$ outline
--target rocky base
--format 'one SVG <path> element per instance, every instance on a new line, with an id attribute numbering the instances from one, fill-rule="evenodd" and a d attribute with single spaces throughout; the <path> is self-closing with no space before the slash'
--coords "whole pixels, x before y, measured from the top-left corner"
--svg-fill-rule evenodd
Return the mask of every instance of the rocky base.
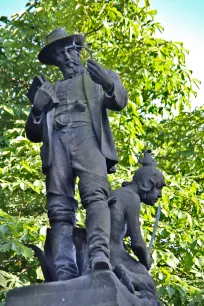
<path id="1" fill-rule="evenodd" d="M 153 298 L 147 296 L 146 298 L 145 293 L 136 295 L 131 294 L 123 284 L 118 279 L 113 272 L 107 271 L 98 271 L 91 274 L 67 281 L 54 282 L 50 283 L 32 285 L 26 287 L 16 288 L 8 292 L 5 306 L 155 306 L 160 304 Z"/>

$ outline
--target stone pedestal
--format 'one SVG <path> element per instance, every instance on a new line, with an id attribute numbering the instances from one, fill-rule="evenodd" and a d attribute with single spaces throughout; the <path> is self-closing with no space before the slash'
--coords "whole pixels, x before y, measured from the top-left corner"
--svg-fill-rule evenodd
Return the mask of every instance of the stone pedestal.
<path id="1" fill-rule="evenodd" d="M 8 292 L 5 306 L 154 306 L 158 305 L 156 301 L 145 298 L 140 298 L 137 296 L 130 293 L 126 288 L 118 279 L 113 272 L 107 271 L 98 271 L 91 274 L 72 280 L 33 285 L 14 289 Z"/>

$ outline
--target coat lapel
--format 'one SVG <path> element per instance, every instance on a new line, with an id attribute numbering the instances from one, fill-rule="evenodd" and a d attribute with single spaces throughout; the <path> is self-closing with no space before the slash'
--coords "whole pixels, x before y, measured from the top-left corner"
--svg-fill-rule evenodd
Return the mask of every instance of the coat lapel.
<path id="1" fill-rule="evenodd" d="M 101 86 L 97 84 L 92 80 L 87 72 L 86 71 L 83 75 L 83 83 L 85 96 L 87 101 L 94 129 L 97 137 L 100 143 L 101 143 L 101 131 L 102 117 L 103 97 L 101 93 Z"/>

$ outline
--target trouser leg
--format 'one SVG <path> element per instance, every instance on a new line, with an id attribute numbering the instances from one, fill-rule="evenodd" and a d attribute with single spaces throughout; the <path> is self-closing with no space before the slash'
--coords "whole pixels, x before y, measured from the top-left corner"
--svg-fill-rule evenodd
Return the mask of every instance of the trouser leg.
<path id="1" fill-rule="evenodd" d="M 98 269 L 110 269 L 109 257 L 110 255 L 109 247 L 110 229 L 110 211 L 107 202 L 110 192 L 110 186 L 106 178 L 91 174 L 84 174 L 80 177 L 79 188 L 82 203 L 86 210 L 86 226 L 87 236 L 88 254 L 90 261 L 90 265 L 93 270 Z"/>
<path id="2" fill-rule="evenodd" d="M 79 190 L 82 204 L 86 210 L 86 219 L 87 241 L 88 253 L 91 269 L 110 269 L 109 256 L 110 219 L 110 211 L 107 202 L 110 192 L 110 186 L 107 179 L 107 171 L 106 160 L 101 151 L 101 148 L 98 141 L 91 124 L 83 124 L 83 126 L 79 126 L 76 128 L 72 127 L 71 131 L 72 137 L 72 145 L 71 154 L 72 166 L 79 178 Z"/>
<path id="3" fill-rule="evenodd" d="M 56 272 L 57 280 L 66 280 L 78 277 L 79 276 L 78 269 L 76 262 L 76 252 L 72 236 L 73 228 L 75 224 L 75 212 L 77 205 L 77 201 L 72 198 L 67 198 L 59 196 L 49 196 L 49 216 L 51 228 L 50 233 L 52 254 Z M 72 207 L 72 209 L 68 209 L 67 207 Z"/>
<path id="4" fill-rule="evenodd" d="M 72 237 L 72 232 L 75 225 L 75 212 L 77 208 L 77 202 L 74 198 L 74 193 L 75 177 L 72 171 L 68 152 L 67 137 L 66 133 L 54 131 L 53 136 L 53 154 L 52 165 L 49 170 L 46 177 L 47 197 L 48 215 L 51 227 L 50 233 L 52 254 L 56 271 L 57 280 L 66 280 L 74 278 L 78 276 L 78 268 L 76 262 L 76 255 L 75 248 Z"/>

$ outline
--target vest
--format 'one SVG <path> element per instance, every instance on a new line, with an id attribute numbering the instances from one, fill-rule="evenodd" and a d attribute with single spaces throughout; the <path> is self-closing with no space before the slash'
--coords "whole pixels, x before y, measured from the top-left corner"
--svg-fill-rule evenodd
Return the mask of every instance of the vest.
<path id="1" fill-rule="evenodd" d="M 55 110 L 54 119 L 54 128 L 58 130 L 60 129 L 65 133 L 68 129 L 68 125 L 73 122 L 91 122 L 90 112 L 89 114 L 88 105 L 85 96 L 83 85 L 82 74 L 80 74 L 70 79 L 59 81 L 56 85 L 56 93 L 58 100 L 59 98 L 59 103 Z"/>

